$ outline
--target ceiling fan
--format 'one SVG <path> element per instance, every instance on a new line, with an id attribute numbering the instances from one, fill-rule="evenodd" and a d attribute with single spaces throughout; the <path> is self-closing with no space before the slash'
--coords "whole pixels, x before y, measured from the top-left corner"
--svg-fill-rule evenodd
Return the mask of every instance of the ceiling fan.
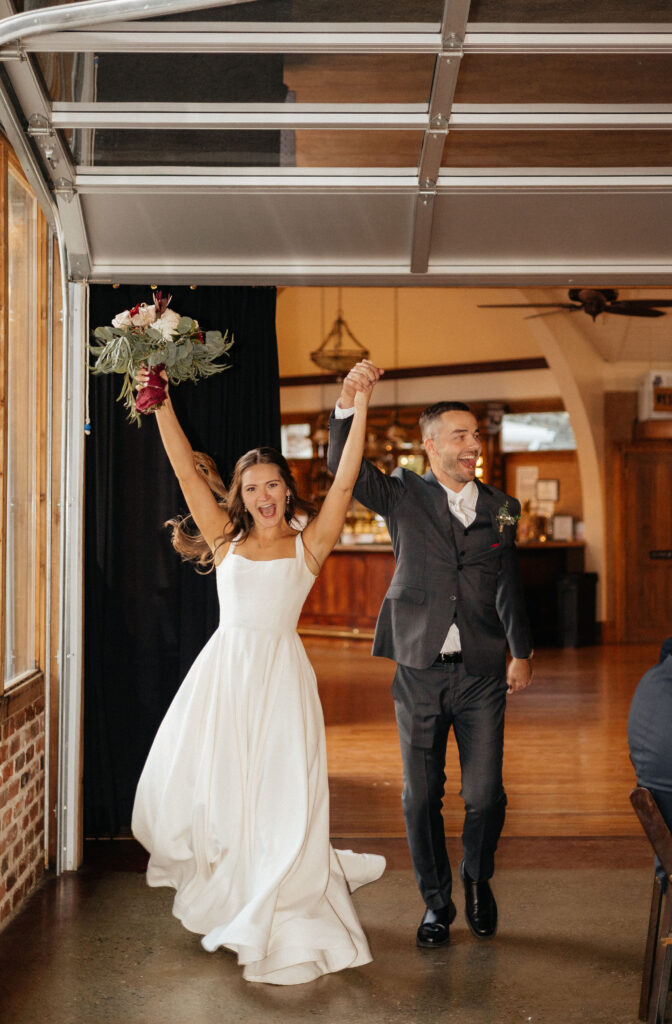
<path id="1" fill-rule="evenodd" d="M 571 312 L 583 311 L 595 320 L 600 313 L 609 313 L 623 316 L 658 317 L 665 315 L 663 311 L 656 307 L 672 307 L 672 299 L 658 299 L 652 298 L 644 299 L 618 300 L 618 291 L 611 289 L 583 289 L 570 289 L 568 295 L 570 301 L 566 303 L 539 303 L 482 305 L 477 308 L 525 308 L 548 309 L 556 312 L 567 310 Z M 552 313 L 537 313 L 525 318 L 552 315 Z"/>

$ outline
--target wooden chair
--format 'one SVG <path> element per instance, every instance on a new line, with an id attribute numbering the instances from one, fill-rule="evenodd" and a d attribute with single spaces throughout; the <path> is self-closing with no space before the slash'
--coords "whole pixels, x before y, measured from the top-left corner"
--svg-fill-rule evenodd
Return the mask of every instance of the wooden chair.
<path id="1" fill-rule="evenodd" d="M 652 1024 L 664 1024 L 666 1007 L 672 970 L 672 835 L 662 816 L 653 796 L 648 789 L 638 786 L 630 793 L 630 800 L 654 851 L 661 863 L 668 878 L 666 893 L 662 892 L 660 881 L 656 874 L 654 878 L 638 1015 L 640 1020 Z"/>

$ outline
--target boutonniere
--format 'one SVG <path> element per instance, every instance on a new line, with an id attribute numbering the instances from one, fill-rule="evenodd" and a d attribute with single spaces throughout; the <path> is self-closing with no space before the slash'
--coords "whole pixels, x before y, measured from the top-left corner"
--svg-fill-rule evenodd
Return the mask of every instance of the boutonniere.
<path id="1" fill-rule="evenodd" d="M 499 527 L 500 535 L 503 531 L 505 526 L 516 526 L 520 518 L 520 515 L 515 515 L 509 511 L 509 507 L 508 498 L 502 507 L 497 511 L 496 521 Z"/>

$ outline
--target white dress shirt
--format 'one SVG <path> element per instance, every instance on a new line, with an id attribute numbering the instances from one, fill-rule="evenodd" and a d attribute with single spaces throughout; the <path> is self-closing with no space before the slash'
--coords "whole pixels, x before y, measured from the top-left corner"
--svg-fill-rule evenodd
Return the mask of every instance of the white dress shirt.
<path id="1" fill-rule="evenodd" d="M 350 408 L 346 409 L 342 408 L 337 400 L 334 411 L 336 419 L 345 419 L 353 416 L 355 411 L 354 406 Z"/>
<path id="2" fill-rule="evenodd" d="M 478 499 L 478 490 L 476 484 L 473 480 L 465 484 L 461 491 L 455 492 L 443 484 L 441 485 L 447 495 L 449 508 L 452 515 L 466 528 L 472 524 L 476 517 L 476 506 Z M 441 649 L 441 653 L 453 653 L 461 650 L 461 642 L 457 623 L 452 623 Z"/>

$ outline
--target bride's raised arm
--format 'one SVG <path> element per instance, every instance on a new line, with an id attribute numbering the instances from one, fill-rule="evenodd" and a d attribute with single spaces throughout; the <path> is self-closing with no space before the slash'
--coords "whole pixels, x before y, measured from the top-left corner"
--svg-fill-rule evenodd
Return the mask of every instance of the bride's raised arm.
<path id="1" fill-rule="evenodd" d="M 351 384 L 356 389 L 353 422 L 333 481 L 318 515 L 308 524 L 303 532 L 306 547 L 317 565 L 310 565 L 314 572 L 318 571 L 338 540 L 341 532 L 360 469 L 364 450 L 368 405 L 374 388 L 383 371 L 368 361 L 358 364 L 358 379 Z"/>
<path id="2" fill-rule="evenodd" d="M 165 380 L 165 401 L 154 413 L 165 450 L 179 483 L 187 505 L 197 527 L 210 549 L 214 550 L 217 540 L 221 539 L 230 521 L 227 512 L 218 502 L 205 477 L 196 467 L 195 454 L 179 422 L 171 402 L 166 374 L 161 373 Z M 135 381 L 141 389 L 144 385 L 147 377 L 147 371 L 140 371 Z"/>

